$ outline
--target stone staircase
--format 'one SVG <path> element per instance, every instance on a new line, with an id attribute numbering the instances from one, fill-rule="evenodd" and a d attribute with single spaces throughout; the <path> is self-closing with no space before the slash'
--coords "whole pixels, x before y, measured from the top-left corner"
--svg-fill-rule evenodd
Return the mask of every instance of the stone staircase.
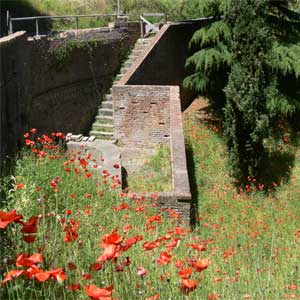
<path id="1" fill-rule="evenodd" d="M 92 130 L 90 132 L 90 136 L 94 136 L 98 139 L 109 140 L 114 140 L 113 114 L 113 104 L 112 100 L 111 89 L 110 89 L 108 94 L 105 95 L 103 100 L 98 110 L 98 113 L 96 117 L 95 121 L 92 126 Z M 112 84 L 116 84 L 122 77 L 136 60 L 145 50 L 151 43 L 152 37 L 148 37 L 150 38 L 138 39 L 133 49 L 127 59 L 124 63 L 119 73 Z"/>

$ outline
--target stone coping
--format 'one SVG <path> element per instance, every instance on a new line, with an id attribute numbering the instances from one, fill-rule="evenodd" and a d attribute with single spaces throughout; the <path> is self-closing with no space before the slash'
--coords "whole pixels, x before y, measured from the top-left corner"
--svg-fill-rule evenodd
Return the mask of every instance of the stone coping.
<path id="1" fill-rule="evenodd" d="M 19 37 L 24 35 L 25 37 L 26 35 L 26 31 L 18 31 L 14 33 L 7 36 L 5 36 L 0 38 L 0 44 L 3 44 L 8 43 L 13 40 L 14 40 Z"/>

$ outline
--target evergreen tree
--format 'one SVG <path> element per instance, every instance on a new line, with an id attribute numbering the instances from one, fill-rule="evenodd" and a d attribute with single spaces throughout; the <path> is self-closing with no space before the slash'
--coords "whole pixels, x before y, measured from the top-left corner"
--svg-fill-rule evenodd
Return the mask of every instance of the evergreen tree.
<path id="1" fill-rule="evenodd" d="M 216 4 L 214 18 L 212 23 L 196 32 L 193 37 L 191 42 L 200 45 L 200 50 L 187 60 L 187 65 L 195 66 L 195 74 L 187 78 L 184 83 L 189 86 L 208 96 L 209 100 L 224 104 L 224 136 L 227 143 L 233 175 L 242 183 L 246 182 L 248 176 L 259 177 L 261 168 L 268 155 L 266 140 L 272 136 L 272 128 L 280 116 L 291 115 L 300 110 L 300 21 L 299 14 L 291 10 L 289 1 L 251 0 L 241 0 L 213 1 L 202 1 L 202 6 L 207 8 L 212 2 Z"/>

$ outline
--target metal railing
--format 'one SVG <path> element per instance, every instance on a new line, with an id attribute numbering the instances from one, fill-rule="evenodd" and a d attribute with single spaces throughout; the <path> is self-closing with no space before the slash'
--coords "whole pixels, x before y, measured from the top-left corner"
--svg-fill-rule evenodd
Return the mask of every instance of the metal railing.
<path id="1" fill-rule="evenodd" d="M 30 21 L 35 20 L 35 32 L 38 37 L 39 33 L 39 20 L 56 19 L 74 19 L 74 20 L 76 24 L 76 30 L 78 30 L 79 26 L 79 19 L 82 18 L 91 18 L 96 17 L 94 18 L 105 17 L 115 17 L 115 21 L 116 20 L 124 18 L 128 18 L 128 15 L 124 15 L 119 13 L 115 14 L 100 14 L 80 15 L 73 15 L 53 16 L 36 16 L 32 17 L 12 18 L 10 16 L 9 11 L 7 11 L 7 25 L 9 29 L 7 33 L 12 34 L 13 32 L 13 22 L 24 21 Z"/>
<path id="2" fill-rule="evenodd" d="M 143 38 L 147 36 L 151 32 L 158 32 L 160 29 L 160 24 L 154 24 L 145 18 L 148 17 L 153 17 L 160 18 L 160 22 L 161 20 L 164 25 L 167 21 L 167 17 L 165 13 L 145 13 L 140 16 L 141 32 L 141 38 Z"/>

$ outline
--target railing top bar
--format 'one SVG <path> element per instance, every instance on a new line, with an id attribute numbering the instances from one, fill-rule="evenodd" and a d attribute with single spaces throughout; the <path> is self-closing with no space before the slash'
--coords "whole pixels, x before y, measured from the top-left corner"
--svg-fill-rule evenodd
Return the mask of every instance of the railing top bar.
<path id="1" fill-rule="evenodd" d="M 159 16 L 157 17 L 161 16 L 165 16 L 165 13 L 143 13 L 142 16 L 154 16 L 152 17 Z"/>
<path id="2" fill-rule="evenodd" d="M 10 18 L 11 21 L 31 20 L 40 19 L 53 19 L 70 18 L 88 17 L 99 17 L 118 16 L 125 17 L 129 15 L 108 14 L 92 14 L 90 15 L 74 15 L 56 16 L 40 16 L 30 17 L 14 18 Z"/>

